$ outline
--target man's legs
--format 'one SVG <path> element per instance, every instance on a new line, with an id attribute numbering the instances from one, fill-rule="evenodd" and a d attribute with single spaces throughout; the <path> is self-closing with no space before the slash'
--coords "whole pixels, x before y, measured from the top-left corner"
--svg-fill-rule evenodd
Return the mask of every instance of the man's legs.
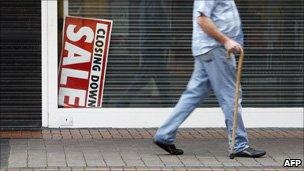
<path id="1" fill-rule="evenodd" d="M 210 89 L 210 85 L 207 74 L 205 70 L 204 66 L 200 58 L 200 56 L 196 56 L 195 59 L 194 70 L 192 74 L 191 78 L 187 86 L 187 88 L 183 93 L 170 116 L 162 126 L 158 129 L 154 138 L 155 141 L 164 143 L 169 144 L 174 144 L 176 136 L 176 132 L 178 128 L 185 120 L 190 114 L 200 103 L 204 98 L 208 96 Z"/>
<path id="2" fill-rule="evenodd" d="M 226 58 L 226 51 L 223 47 L 219 47 L 212 50 L 209 54 L 210 56 L 208 60 L 205 60 L 204 64 L 206 71 L 209 76 L 211 86 L 214 91 L 216 96 L 225 116 L 225 123 L 228 131 L 229 139 L 229 143 L 231 143 L 231 139 L 233 123 L 234 100 L 235 94 L 236 66 L 236 62 L 234 56 L 229 59 Z M 248 147 L 248 140 L 246 130 L 242 120 L 241 111 L 242 107 L 241 104 L 242 98 L 241 94 L 239 99 L 238 118 L 238 123 L 236 133 L 236 137 L 235 152 L 241 151 Z"/>

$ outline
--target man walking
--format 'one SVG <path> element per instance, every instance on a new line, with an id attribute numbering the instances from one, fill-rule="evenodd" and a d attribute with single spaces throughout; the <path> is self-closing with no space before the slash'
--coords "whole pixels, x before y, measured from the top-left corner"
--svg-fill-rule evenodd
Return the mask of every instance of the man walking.
<path id="1" fill-rule="evenodd" d="M 236 63 L 234 55 L 227 59 L 227 51 L 230 53 L 236 53 L 242 51 L 243 39 L 243 34 L 241 26 L 241 22 L 237 8 L 233 0 L 194 0 L 192 50 L 195 61 L 193 72 L 186 89 L 176 105 L 171 115 L 168 119 L 157 131 L 154 137 L 154 143 L 174 156 L 183 154 L 183 150 L 175 148 L 175 142 L 177 129 L 190 114 L 208 95 L 210 90 L 213 90 L 225 116 L 225 123 L 228 131 L 229 143 L 231 143 L 233 120 L 234 100 L 236 72 Z M 234 156 L 239 157 L 261 157 L 267 153 L 261 150 L 255 150 L 249 146 L 246 130 L 243 123 L 241 115 L 241 98 L 240 96 L 238 114 L 238 122 L 236 134 L 236 142 L 234 148 L 235 153 Z"/>

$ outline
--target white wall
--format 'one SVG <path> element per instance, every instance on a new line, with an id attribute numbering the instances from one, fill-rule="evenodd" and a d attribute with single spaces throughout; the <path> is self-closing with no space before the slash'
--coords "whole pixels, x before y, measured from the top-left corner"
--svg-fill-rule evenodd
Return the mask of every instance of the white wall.
<path id="1" fill-rule="evenodd" d="M 161 123 L 163 123 L 169 115 L 172 110 L 171 108 L 140 108 L 136 109 L 124 108 L 106 108 L 102 109 L 66 109 L 58 110 L 58 113 L 50 113 L 52 119 L 50 120 L 49 127 L 54 128 L 62 127 L 77 128 L 96 128 L 100 127 L 129 128 L 140 128 L 159 127 Z M 283 127 L 287 128 L 294 127 L 303 127 L 303 108 L 243 108 L 243 120 L 247 128 L 262 127 Z M 220 108 L 197 108 L 183 124 L 182 127 L 200 127 L 204 128 L 209 127 L 225 127 L 224 120 L 224 116 Z M 65 119 L 72 121 L 73 125 L 66 125 Z"/>

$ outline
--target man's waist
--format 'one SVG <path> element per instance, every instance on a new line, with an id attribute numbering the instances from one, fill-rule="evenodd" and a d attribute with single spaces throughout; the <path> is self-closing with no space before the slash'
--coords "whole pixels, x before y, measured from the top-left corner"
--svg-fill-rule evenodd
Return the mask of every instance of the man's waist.
<path id="1" fill-rule="evenodd" d="M 193 38 L 192 43 L 192 47 L 201 47 L 201 48 L 206 46 L 207 47 L 212 46 L 216 46 L 221 45 L 216 39 L 210 36 L 206 37 L 196 38 Z M 242 35 L 238 35 L 233 37 L 228 37 L 235 41 L 242 45 L 243 45 L 244 41 L 243 37 Z"/>

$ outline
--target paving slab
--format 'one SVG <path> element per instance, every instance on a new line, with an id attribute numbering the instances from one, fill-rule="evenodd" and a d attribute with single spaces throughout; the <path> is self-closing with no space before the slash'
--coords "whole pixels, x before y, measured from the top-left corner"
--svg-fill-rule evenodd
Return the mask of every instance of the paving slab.
<path id="1" fill-rule="evenodd" d="M 0 158 L 1 156 L 0 161 L 0 169 L 3 169 L 8 167 L 8 161 L 10 150 L 10 144 L 8 139 L 0 139 Z"/>

